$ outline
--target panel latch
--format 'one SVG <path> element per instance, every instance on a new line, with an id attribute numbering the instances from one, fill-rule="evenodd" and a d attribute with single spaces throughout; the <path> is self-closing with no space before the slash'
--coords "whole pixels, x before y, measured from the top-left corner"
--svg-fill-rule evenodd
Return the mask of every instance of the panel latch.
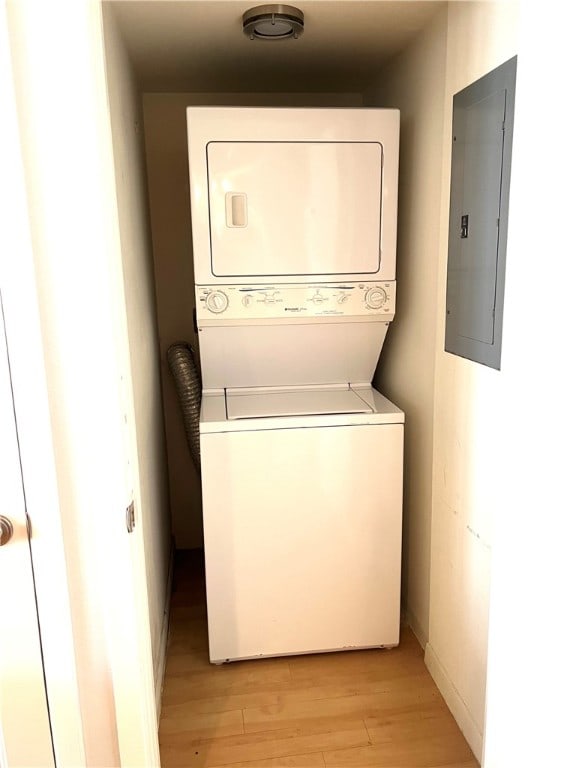
<path id="1" fill-rule="evenodd" d="M 126 509 L 126 526 L 128 533 L 132 533 L 135 527 L 135 506 L 133 500 Z"/>

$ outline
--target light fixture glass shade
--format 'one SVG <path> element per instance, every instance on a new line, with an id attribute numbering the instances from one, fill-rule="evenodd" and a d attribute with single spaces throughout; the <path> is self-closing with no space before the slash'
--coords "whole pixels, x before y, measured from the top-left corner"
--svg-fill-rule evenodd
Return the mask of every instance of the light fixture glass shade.
<path id="1" fill-rule="evenodd" d="M 273 40 L 292 38 L 296 38 L 303 34 L 304 26 L 304 15 L 299 9 L 292 6 L 281 4 L 271 4 L 254 7 L 243 14 L 243 32 L 252 39 Z"/>

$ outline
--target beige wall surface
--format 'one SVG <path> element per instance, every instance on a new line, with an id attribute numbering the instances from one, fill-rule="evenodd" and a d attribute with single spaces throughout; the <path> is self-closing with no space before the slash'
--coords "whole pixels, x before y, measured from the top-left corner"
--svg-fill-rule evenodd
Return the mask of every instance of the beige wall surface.
<path id="1" fill-rule="evenodd" d="M 495 421 L 494 449 L 505 467 L 495 481 L 502 481 L 492 522 L 493 536 L 484 767 L 521 766 L 525 768 L 566 767 L 574 763 L 574 691 L 576 687 L 576 660 L 572 641 L 576 631 L 576 617 L 574 612 L 576 515 L 575 479 L 576 389 L 574 295 L 576 264 L 571 233 L 555 222 L 573 222 L 576 161 L 572 96 L 574 89 L 574 30 L 566 20 L 564 2 L 520 3 L 517 80 L 508 241 L 502 371 L 500 422 Z"/>
<path id="2" fill-rule="evenodd" d="M 438 247 L 442 168 L 446 42 L 446 9 L 442 9 L 424 30 L 385 70 L 365 95 L 365 105 L 399 107 L 401 115 L 397 270 L 398 289 L 397 313 L 388 335 L 375 376 L 373 385 L 406 411 L 403 556 L 403 602 L 407 618 L 424 646 L 428 639 L 433 424 L 438 264 Z"/>
<path id="3" fill-rule="evenodd" d="M 137 465 L 132 467 L 137 518 L 143 527 L 152 652 L 157 678 L 161 673 L 158 667 L 163 653 L 162 642 L 165 621 L 170 552 L 170 527 L 168 501 L 167 469 L 160 376 L 159 372 L 154 282 L 148 215 L 141 100 L 123 42 L 118 33 L 110 6 L 103 6 L 108 93 L 114 154 L 115 174 L 131 375 L 132 402 L 128 405 L 133 411 Z"/>
<path id="4" fill-rule="evenodd" d="M 430 591 L 430 629 L 426 660 L 442 692 L 477 756 L 481 754 L 483 740 L 492 539 L 492 516 L 499 509 L 508 458 L 503 448 L 508 424 L 503 408 L 503 394 L 509 373 L 504 355 L 500 372 L 444 352 L 446 270 L 448 235 L 452 99 L 454 94 L 516 54 L 517 5 L 510 2 L 466 2 L 448 4 L 448 13 L 443 175 L 441 189 L 440 239 L 434 409 L 433 490 Z M 506 344 L 506 316 L 503 339 Z"/>
<path id="5" fill-rule="evenodd" d="M 366 105 L 397 106 L 401 112 L 397 316 L 390 331 L 375 377 L 375 386 L 406 410 L 406 472 L 404 512 L 403 595 L 407 617 L 426 647 L 426 661 L 477 756 L 481 754 L 483 737 L 491 557 L 491 516 L 497 507 L 506 459 L 501 450 L 502 440 L 494 439 L 494 424 L 505 430 L 501 401 L 506 375 L 444 352 L 445 290 L 451 150 L 452 95 L 515 54 L 517 6 L 513 3 L 450 3 L 388 67 L 365 94 Z"/>
<path id="6" fill-rule="evenodd" d="M 58 507 L 33 522 L 33 537 L 39 545 L 61 535 L 65 553 L 67 583 L 57 585 L 53 572 L 59 570 L 58 549 L 51 552 L 53 564 L 42 555 L 34 560 L 39 586 L 37 594 L 40 621 L 46 626 L 45 614 L 58 613 L 62 597 L 69 602 L 74 644 L 70 650 L 64 621 L 59 645 L 55 650 L 52 633 L 41 629 L 46 641 L 44 659 L 58 765 L 150 765 L 158 746 L 145 737 L 146 716 L 152 670 L 149 637 L 137 629 L 148 626 L 148 605 L 134 551 L 139 548 L 140 537 L 127 534 L 125 512 L 132 494 L 126 426 L 131 416 L 124 397 L 130 384 L 114 178 L 100 6 L 87 0 L 65 4 L 9 3 L 9 27 L 28 207 L 50 419 L 50 435 L 58 493 Z M 28 479 L 31 501 L 45 485 L 47 468 L 39 464 L 34 477 Z M 64 718 L 72 737 L 63 744 L 58 734 Z M 81 722 L 80 744 L 73 745 L 78 717 Z M 30 397 L 25 381 L 16 399 Z M 37 440 L 43 441 L 47 436 L 39 423 Z M 43 506 L 52 506 L 55 500 L 47 494 Z M 71 661 L 75 662 L 75 675 L 68 674 Z M 135 613 L 142 614 L 144 621 L 135 622 Z"/>
<path id="7" fill-rule="evenodd" d="M 178 549 L 202 547 L 202 527 L 200 482 L 191 459 L 186 441 L 181 413 L 166 358 L 166 350 L 173 342 L 186 341 L 198 346 L 193 327 L 194 283 L 185 110 L 187 106 L 199 105 L 258 106 L 362 106 L 361 96 L 357 94 L 234 94 L 150 93 L 143 96 L 146 153 L 160 347 L 173 535 Z"/>

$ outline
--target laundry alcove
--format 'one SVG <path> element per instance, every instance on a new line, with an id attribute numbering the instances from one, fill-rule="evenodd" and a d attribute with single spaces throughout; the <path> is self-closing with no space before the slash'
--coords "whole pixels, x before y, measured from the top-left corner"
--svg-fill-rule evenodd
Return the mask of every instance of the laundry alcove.
<path id="1" fill-rule="evenodd" d="M 130 342 L 152 650 L 159 698 L 165 659 L 172 545 L 182 551 L 203 546 L 200 483 L 189 454 L 177 398 L 166 357 L 168 346 L 181 339 L 195 344 L 193 271 L 185 112 L 188 106 L 395 107 L 401 112 L 397 277 L 398 281 L 397 313 L 373 383 L 407 413 L 405 466 L 402 594 L 405 618 L 426 651 L 426 662 L 476 755 L 481 754 L 484 714 L 490 557 L 490 509 L 477 494 L 468 466 L 475 462 L 478 473 L 496 461 L 482 426 L 485 404 L 473 395 L 492 386 L 485 373 L 444 355 L 442 347 L 449 161 L 447 153 L 451 96 L 472 79 L 515 54 L 516 19 L 503 8 L 443 2 L 303 2 L 306 30 L 302 38 L 272 43 L 252 41 L 242 34 L 240 19 L 246 4 L 234 2 L 103 2 L 104 29 L 124 274 Z M 461 45 L 471 34 L 495 39 L 481 52 Z"/>

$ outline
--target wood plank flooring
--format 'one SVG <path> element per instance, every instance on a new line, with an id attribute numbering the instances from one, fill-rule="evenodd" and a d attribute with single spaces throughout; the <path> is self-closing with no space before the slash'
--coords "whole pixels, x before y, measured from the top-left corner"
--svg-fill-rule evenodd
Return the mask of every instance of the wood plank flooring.
<path id="1" fill-rule="evenodd" d="M 239 662 L 217 667 L 208 662 L 206 611 L 202 559 L 199 552 L 177 552 L 171 610 L 170 634 L 160 727 L 161 760 L 163 768 L 355 768 L 374 766 L 378 768 L 479 768 L 477 763 L 424 665 L 422 650 L 410 629 L 404 627 L 398 649 L 347 652 Z"/>

